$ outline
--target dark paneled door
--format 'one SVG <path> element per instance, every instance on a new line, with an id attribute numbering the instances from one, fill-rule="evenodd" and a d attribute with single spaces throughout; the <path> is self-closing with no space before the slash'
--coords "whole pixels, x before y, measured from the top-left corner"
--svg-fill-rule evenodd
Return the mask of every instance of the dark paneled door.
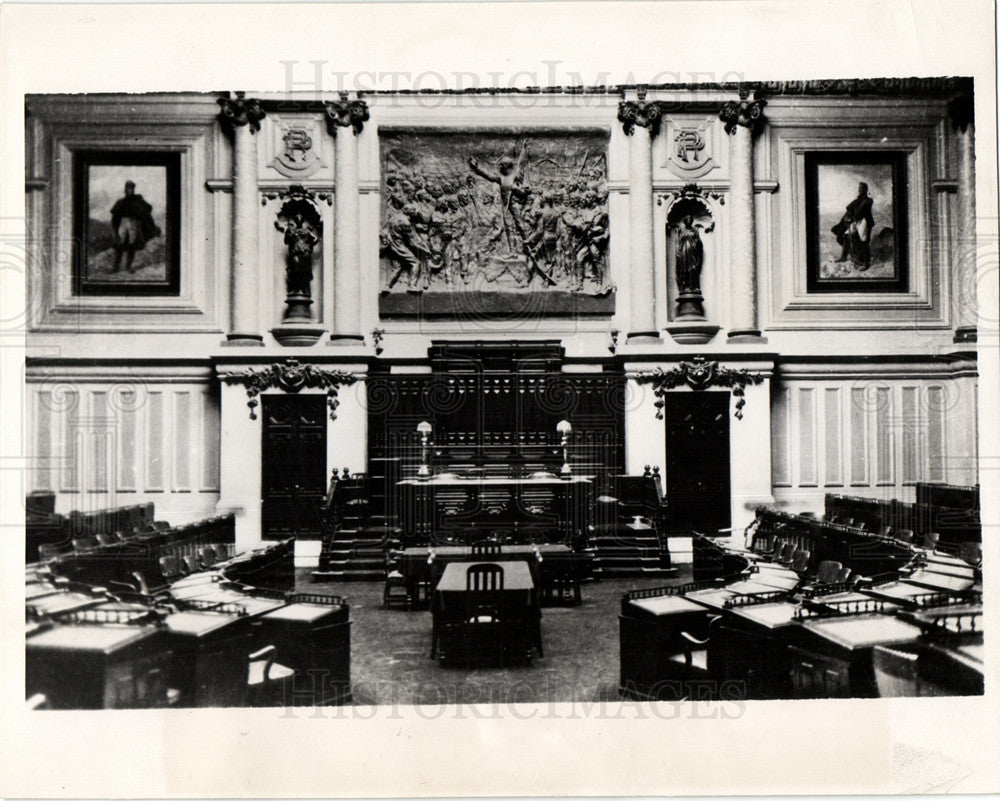
<path id="1" fill-rule="evenodd" d="M 666 492 L 671 535 L 687 535 L 693 530 L 710 536 L 730 525 L 730 501 L 729 392 L 669 392 L 665 396 L 664 414 L 666 422 Z"/>
<path id="2" fill-rule="evenodd" d="M 262 537 L 277 538 L 290 536 L 305 537 L 319 537 L 323 534 L 320 519 L 320 505 L 325 495 L 327 406 L 325 395 L 262 395 L 263 424 L 262 457 Z"/>

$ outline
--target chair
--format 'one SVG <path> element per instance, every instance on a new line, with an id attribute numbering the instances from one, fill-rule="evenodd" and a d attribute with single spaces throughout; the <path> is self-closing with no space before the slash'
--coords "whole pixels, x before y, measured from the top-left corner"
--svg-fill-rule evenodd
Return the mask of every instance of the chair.
<path id="1" fill-rule="evenodd" d="M 214 547 L 210 546 L 206 546 L 201 549 L 199 556 L 201 565 L 205 570 L 215 565 L 218 560 Z"/>
<path id="2" fill-rule="evenodd" d="M 561 604 L 578 605 L 582 604 L 581 582 L 576 567 L 573 557 L 566 559 L 547 560 L 541 568 L 543 575 L 542 582 L 542 596 L 547 601 Z"/>
<path id="3" fill-rule="evenodd" d="M 982 547 L 980 543 L 972 542 L 961 543 L 959 550 L 959 558 L 974 567 L 980 567 L 982 563 Z"/>
<path id="4" fill-rule="evenodd" d="M 148 531 L 150 528 L 155 531 L 162 531 L 169 530 L 171 527 L 169 523 L 165 521 L 153 521 L 153 523 L 146 527 Z"/>
<path id="5" fill-rule="evenodd" d="M 818 565 L 816 582 L 822 584 L 833 583 L 839 580 L 839 575 L 844 569 L 842 563 L 831 560 L 825 560 Z"/>
<path id="6" fill-rule="evenodd" d="M 480 541 L 472 544 L 470 553 L 474 556 L 484 556 L 499 555 L 501 552 L 501 546 L 498 542 L 488 541 Z"/>
<path id="7" fill-rule="evenodd" d="M 229 546 L 223 543 L 216 543 L 214 546 L 214 550 L 217 562 L 226 561 L 231 557 Z"/>
<path id="8" fill-rule="evenodd" d="M 387 609 L 392 608 L 404 608 L 408 610 L 412 608 L 412 599 L 406 584 L 404 576 L 397 570 L 392 570 L 387 573 L 383 593 L 383 607 Z"/>
<path id="9" fill-rule="evenodd" d="M 183 572 L 187 574 L 196 573 L 201 571 L 201 566 L 197 557 L 192 554 L 187 554 L 182 557 L 183 568 Z"/>
<path id="10" fill-rule="evenodd" d="M 930 551 L 935 551 L 940 539 L 940 534 L 937 532 L 926 532 L 923 539 L 923 548 Z"/>
<path id="11" fill-rule="evenodd" d="M 27 710 L 44 710 L 51 709 L 51 704 L 48 697 L 42 693 L 36 693 L 26 700 L 25 704 Z"/>
<path id="12" fill-rule="evenodd" d="M 500 565 L 492 564 L 473 564 L 466 571 L 466 591 L 477 592 L 502 590 L 504 586 L 504 569 Z"/>
<path id="13" fill-rule="evenodd" d="M 276 706 L 288 703 L 295 673 L 293 669 L 276 662 L 277 650 L 274 645 L 268 645 L 249 655 L 248 686 L 248 704 L 255 707 Z"/>
<path id="14" fill-rule="evenodd" d="M 914 532 L 909 529 L 900 529 L 893 535 L 895 539 L 901 542 L 909 544 L 914 542 Z"/>
<path id="15" fill-rule="evenodd" d="M 775 558 L 779 563 L 787 566 L 791 565 L 795 551 L 797 550 L 794 543 L 788 542 L 783 544 L 779 553 Z"/>
<path id="16" fill-rule="evenodd" d="M 804 549 L 796 549 L 793 555 L 790 567 L 794 571 L 801 574 L 807 572 L 811 557 L 811 551 Z"/>
<path id="17" fill-rule="evenodd" d="M 843 567 L 839 572 L 835 582 L 840 583 L 847 582 L 851 578 L 853 570 L 849 567 Z"/>
<path id="18" fill-rule="evenodd" d="M 38 547 L 40 561 L 48 561 L 59 557 L 63 555 L 63 551 L 60 546 L 51 544 L 40 544 Z"/>
<path id="19" fill-rule="evenodd" d="M 876 683 L 880 697 L 915 697 L 921 695 L 921 686 L 918 668 L 918 654 L 910 653 L 877 644 L 873 652 L 873 664 Z"/>
<path id="20" fill-rule="evenodd" d="M 176 556 L 170 555 L 160 557 L 159 564 L 162 577 L 169 583 L 181 577 L 185 574 L 180 559 Z"/>
<path id="21" fill-rule="evenodd" d="M 111 546 L 118 543 L 117 537 L 113 534 L 103 533 L 104 532 L 96 534 L 96 540 L 100 546 Z"/>

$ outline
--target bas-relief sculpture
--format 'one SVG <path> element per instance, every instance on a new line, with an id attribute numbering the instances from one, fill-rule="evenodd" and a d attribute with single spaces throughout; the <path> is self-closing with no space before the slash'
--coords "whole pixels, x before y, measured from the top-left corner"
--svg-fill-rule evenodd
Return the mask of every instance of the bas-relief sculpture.
<path id="1" fill-rule="evenodd" d="M 475 292 L 489 293 L 562 292 L 598 297 L 611 294 L 606 253 L 609 239 L 606 138 L 599 134 L 397 134 L 381 136 L 382 178 L 381 277 L 382 295 Z"/>

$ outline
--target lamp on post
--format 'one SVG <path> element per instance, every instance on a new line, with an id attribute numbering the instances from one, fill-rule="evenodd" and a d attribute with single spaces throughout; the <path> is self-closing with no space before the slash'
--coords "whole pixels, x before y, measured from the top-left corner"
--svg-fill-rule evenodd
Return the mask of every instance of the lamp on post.
<path id="1" fill-rule="evenodd" d="M 567 478 L 571 476 L 571 470 L 569 462 L 568 451 L 569 436 L 572 432 L 572 426 L 568 420 L 562 420 L 557 423 L 556 430 L 561 436 L 561 445 L 563 452 L 563 457 L 564 461 L 560 473 L 563 478 Z"/>
<path id="2" fill-rule="evenodd" d="M 432 432 L 432 425 L 426 421 L 421 421 L 417 426 L 416 430 L 420 434 L 421 442 L 421 463 L 418 470 L 417 477 L 420 479 L 426 480 L 430 478 L 430 472 L 428 462 L 428 452 L 430 436 Z"/>

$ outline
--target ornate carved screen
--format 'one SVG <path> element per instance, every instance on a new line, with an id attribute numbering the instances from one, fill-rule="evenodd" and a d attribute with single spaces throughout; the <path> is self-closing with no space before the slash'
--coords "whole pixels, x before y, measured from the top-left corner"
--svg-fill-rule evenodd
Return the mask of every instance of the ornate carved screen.
<path id="1" fill-rule="evenodd" d="M 422 462 L 421 437 L 416 428 L 424 420 L 432 425 L 427 460 L 432 474 L 453 473 L 461 477 L 522 478 L 542 471 L 558 473 L 565 458 L 556 425 L 564 419 L 573 425 L 568 444 L 569 464 L 574 475 L 595 477 L 595 491 L 604 487 L 607 477 L 621 472 L 624 464 L 624 377 L 621 372 L 561 373 L 561 349 L 556 343 L 476 343 L 469 345 L 443 345 L 432 348 L 433 373 L 420 375 L 368 374 L 369 459 L 400 459 L 400 478 L 414 478 Z"/>

